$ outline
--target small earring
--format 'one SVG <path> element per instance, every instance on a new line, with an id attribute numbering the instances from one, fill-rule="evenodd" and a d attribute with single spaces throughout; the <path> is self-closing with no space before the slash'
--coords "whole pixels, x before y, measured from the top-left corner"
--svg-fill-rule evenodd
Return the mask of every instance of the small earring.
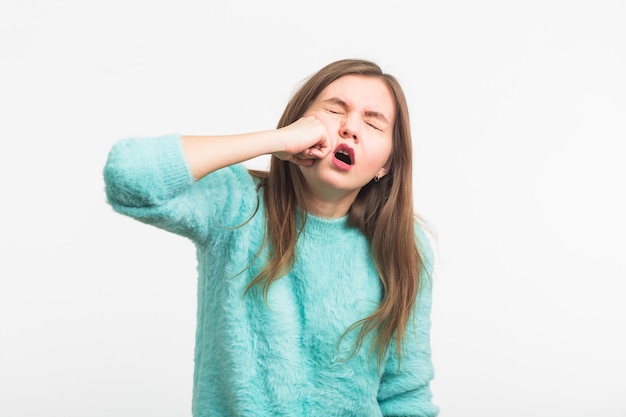
<path id="1" fill-rule="evenodd" d="M 379 181 L 381 177 L 380 173 L 377 173 L 375 177 L 374 176 L 374 181 L 377 182 Z"/>

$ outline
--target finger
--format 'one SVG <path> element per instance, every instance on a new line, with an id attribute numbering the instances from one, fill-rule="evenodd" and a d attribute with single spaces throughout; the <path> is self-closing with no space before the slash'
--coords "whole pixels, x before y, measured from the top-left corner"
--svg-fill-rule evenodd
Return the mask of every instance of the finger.
<path id="1" fill-rule="evenodd" d="M 315 148 L 309 148 L 295 155 L 294 156 L 300 159 L 315 159 L 319 157 L 317 156 L 315 152 Z"/>
<path id="2" fill-rule="evenodd" d="M 321 142 L 313 148 L 311 148 L 311 154 L 320 159 L 325 157 L 330 153 L 332 152 L 333 148 L 333 146 L 331 142 L 327 140 L 326 140 L 322 142 Z"/>
<path id="3" fill-rule="evenodd" d="M 322 148 L 312 148 L 307 151 L 307 153 L 309 158 L 320 159 L 324 158 L 328 153 L 328 149 Z"/>
<path id="4" fill-rule="evenodd" d="M 293 163 L 297 165 L 304 166 L 311 166 L 315 163 L 315 159 L 309 159 L 301 158 L 297 156 L 294 156 L 289 160 Z"/>

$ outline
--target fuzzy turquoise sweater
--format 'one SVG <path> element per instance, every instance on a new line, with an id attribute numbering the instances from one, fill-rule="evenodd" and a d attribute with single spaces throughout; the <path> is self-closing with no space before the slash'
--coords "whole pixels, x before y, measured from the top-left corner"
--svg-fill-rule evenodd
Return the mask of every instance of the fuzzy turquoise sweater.
<path id="1" fill-rule="evenodd" d="M 432 404 L 429 384 L 433 376 L 429 338 L 431 297 L 430 284 L 423 285 L 400 365 L 393 344 L 381 369 L 368 354 L 371 339 L 367 339 L 357 355 L 349 359 L 355 334 L 350 332 L 339 345 L 340 338 L 349 326 L 373 312 L 381 297 L 381 285 L 371 258 L 369 242 L 359 230 L 348 226 L 347 217 L 329 220 L 309 215 L 297 243 L 295 264 L 290 272 L 271 286 L 266 305 L 259 290 L 243 296 L 246 286 L 262 268 L 268 257 L 267 250 L 257 256 L 264 236 L 264 203 L 254 180 L 242 165 L 235 165 L 215 172 L 198 181 L 194 181 L 184 159 L 179 135 L 126 139 L 115 144 L 110 152 L 104 173 L 108 201 L 117 212 L 188 238 L 196 245 L 198 266 L 197 321 L 193 402 L 193 415 L 198 417 L 233 416 L 436 416 L 438 408 Z M 416 239 L 431 266 L 432 254 L 422 231 L 416 225 Z"/>

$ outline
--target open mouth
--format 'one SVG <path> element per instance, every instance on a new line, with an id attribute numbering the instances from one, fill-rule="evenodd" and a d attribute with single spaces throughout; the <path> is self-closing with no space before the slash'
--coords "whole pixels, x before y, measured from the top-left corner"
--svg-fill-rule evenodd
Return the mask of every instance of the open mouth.
<path id="1" fill-rule="evenodd" d="M 335 153 L 335 158 L 349 165 L 352 165 L 352 159 L 350 155 L 346 152 L 344 150 L 340 150 Z"/>
<path id="2" fill-rule="evenodd" d="M 335 150 L 334 159 L 339 168 L 345 170 L 350 169 L 354 165 L 356 161 L 354 157 L 354 150 L 349 146 L 345 144 L 340 144 Z"/>

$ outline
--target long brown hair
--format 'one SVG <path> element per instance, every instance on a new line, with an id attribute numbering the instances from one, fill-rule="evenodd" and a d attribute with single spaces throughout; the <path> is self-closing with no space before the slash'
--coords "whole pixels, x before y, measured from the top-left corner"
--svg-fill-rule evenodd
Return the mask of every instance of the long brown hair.
<path id="1" fill-rule="evenodd" d="M 378 181 L 371 181 L 361 189 L 349 211 L 348 223 L 360 229 L 370 242 L 372 256 L 383 287 L 383 295 L 377 309 L 369 316 L 353 324 L 344 335 L 360 327 L 352 354 L 362 347 L 364 339 L 370 332 L 374 332 L 376 338 L 369 353 L 375 352 L 380 366 L 391 343 L 395 338 L 397 356 L 401 356 L 402 346 L 418 292 L 423 266 L 422 258 L 415 241 L 413 201 L 412 192 L 412 147 L 408 108 L 404 94 L 398 82 L 393 76 L 383 73 L 379 66 L 368 60 L 339 60 L 326 66 L 309 78 L 292 96 L 278 124 L 278 129 L 298 120 L 324 88 L 344 75 L 362 75 L 381 79 L 389 88 L 395 101 L 396 113 L 389 168 L 389 172 Z M 296 242 L 300 231 L 296 225 L 297 207 L 302 217 L 300 224 L 304 225 L 306 219 L 305 180 L 296 165 L 272 156 L 269 174 L 251 170 L 253 175 L 263 178 L 263 195 L 267 220 L 267 242 L 271 250 L 271 258 L 262 272 L 249 284 L 248 290 L 261 283 L 265 297 L 272 283 L 287 273 L 293 265 Z"/>

